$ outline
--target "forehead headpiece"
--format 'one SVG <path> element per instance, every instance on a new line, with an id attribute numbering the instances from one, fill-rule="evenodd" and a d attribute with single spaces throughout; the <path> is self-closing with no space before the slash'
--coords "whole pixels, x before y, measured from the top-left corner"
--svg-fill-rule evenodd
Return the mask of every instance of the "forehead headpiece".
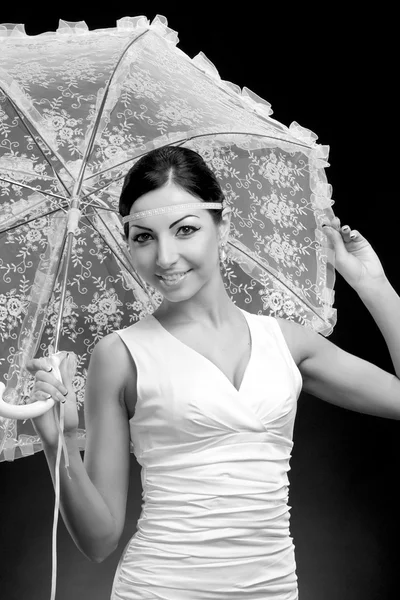
<path id="1" fill-rule="evenodd" d="M 207 210 L 224 208 L 227 206 L 225 201 L 223 202 L 203 202 L 191 203 L 176 205 L 171 205 L 143 211 L 139 211 L 126 216 L 122 218 L 123 224 L 140 219 L 145 217 L 149 217 L 154 215 L 172 213 L 181 211 L 187 209 L 209 209 Z"/>

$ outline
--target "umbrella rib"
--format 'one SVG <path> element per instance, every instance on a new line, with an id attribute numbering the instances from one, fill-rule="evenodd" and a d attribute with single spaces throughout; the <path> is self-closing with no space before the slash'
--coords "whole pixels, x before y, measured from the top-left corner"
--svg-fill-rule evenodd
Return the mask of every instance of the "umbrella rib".
<path id="1" fill-rule="evenodd" d="M 63 260 L 63 255 L 68 237 L 68 247 L 64 258 L 65 264 L 65 269 L 63 281 L 61 284 L 61 294 L 59 308 L 59 314 L 57 315 L 57 319 L 54 343 L 54 352 L 58 352 L 59 339 L 60 337 L 65 301 L 69 260 L 71 255 L 73 234 L 74 233 L 68 233 L 66 226 L 64 233 L 62 247 L 60 251 L 59 259 L 55 276 L 53 282 L 51 291 L 49 298 L 53 295 L 56 283 L 61 271 Z"/>
<path id="2" fill-rule="evenodd" d="M 89 207 L 94 208 L 92 207 L 96 207 L 102 210 L 104 210 L 115 213 L 115 214 L 119 214 L 117 210 L 113 208 L 103 206 L 96 197 L 93 201 L 84 206 L 85 209 Z"/>
<path id="3" fill-rule="evenodd" d="M 41 147 L 35 139 L 35 136 L 30 129 L 26 122 L 27 120 L 29 123 L 29 120 L 24 113 L 5 90 L 0 85 L 0 90 L 3 92 L 10 102 L 20 119 L 23 126 L 27 131 L 34 141 L 41 154 L 54 173 L 57 179 L 61 184 L 65 191 L 70 197 L 70 192 L 54 168 L 46 155 L 43 151 Z M 49 149 L 53 156 L 56 156 L 61 163 L 68 174 L 72 177 L 72 176 L 68 169 L 62 160 L 50 146 L 42 136 L 38 130 L 36 135 L 40 138 L 43 144 Z"/>
<path id="4" fill-rule="evenodd" d="M 104 207 L 100 202 L 98 198 L 94 197 L 82 207 L 86 210 L 89 206 L 90 207 L 96 206 L 105 210 L 109 210 L 114 212 L 118 212 L 114 209 L 112 209 Z M 89 194 L 80 199 L 82 200 L 81 201 L 86 199 L 89 195 Z"/>
<path id="5" fill-rule="evenodd" d="M 310 303 L 307 299 L 303 298 L 297 293 L 288 285 L 280 279 L 276 277 L 272 270 L 252 256 L 248 255 L 245 251 L 235 245 L 236 244 L 228 239 L 228 244 L 235 248 L 235 250 L 240 252 L 250 259 L 258 266 L 263 270 L 267 271 L 271 275 L 276 279 L 293 295 L 299 299 L 299 301 L 306 305 L 308 309 L 312 312 L 325 324 L 325 321 L 318 313 Z"/>
<path id="6" fill-rule="evenodd" d="M 74 187 L 73 196 L 77 197 L 80 191 L 83 181 L 83 177 L 85 169 L 86 168 L 90 153 L 91 153 L 100 122 L 102 116 L 113 78 L 120 64 L 130 47 L 150 30 L 147 29 L 128 43 L 118 60 L 107 83 L 104 93 L 93 127 L 85 152 L 77 179 Z"/>
<path id="7" fill-rule="evenodd" d="M 25 220 L 10 227 L 8 227 L 4 229 L 0 229 L 0 233 L 8 232 L 27 224 L 37 219 L 45 217 L 60 211 L 64 210 L 62 207 L 61 208 L 57 208 L 51 211 L 38 215 L 27 220 Z"/>
<path id="8" fill-rule="evenodd" d="M 58 195 L 51 192 L 46 192 L 32 186 L 8 179 L 1 176 L 0 175 L 0 180 L 29 190 L 45 195 L 53 197 L 58 199 L 67 201 L 69 198 L 67 197 Z"/>
<path id="9" fill-rule="evenodd" d="M 234 135 L 242 135 L 273 139 L 274 140 L 282 141 L 309 149 L 311 149 L 311 146 L 299 142 L 265 134 L 259 134 L 251 132 L 243 132 L 227 131 L 225 132 L 221 132 L 207 133 L 194 135 L 181 141 L 176 142 L 175 144 L 180 145 L 188 141 L 202 137 L 205 137 L 219 135 L 225 135 L 229 134 Z"/>

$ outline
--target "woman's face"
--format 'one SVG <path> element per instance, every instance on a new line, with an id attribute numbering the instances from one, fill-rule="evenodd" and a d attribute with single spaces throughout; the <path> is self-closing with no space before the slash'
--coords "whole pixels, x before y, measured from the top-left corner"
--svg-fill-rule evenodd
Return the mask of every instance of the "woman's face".
<path id="1" fill-rule="evenodd" d="M 196 294 L 209 281 L 220 276 L 218 248 L 220 237 L 229 228 L 229 219 L 225 216 L 221 225 L 217 226 L 208 210 L 186 209 L 175 212 L 150 216 L 129 223 L 129 235 L 128 242 L 133 266 L 145 281 L 160 291 L 165 298 L 174 302 L 185 300 Z M 131 209 L 131 213 L 165 206 L 192 203 L 202 201 L 170 182 L 161 188 L 143 195 L 135 201 Z"/>

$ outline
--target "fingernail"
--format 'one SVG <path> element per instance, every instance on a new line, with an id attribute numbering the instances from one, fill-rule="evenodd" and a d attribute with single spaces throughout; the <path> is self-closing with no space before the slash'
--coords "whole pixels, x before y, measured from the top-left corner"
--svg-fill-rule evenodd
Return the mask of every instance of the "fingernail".
<path id="1" fill-rule="evenodd" d="M 50 369 L 46 372 L 51 372 L 53 369 L 51 366 Z"/>

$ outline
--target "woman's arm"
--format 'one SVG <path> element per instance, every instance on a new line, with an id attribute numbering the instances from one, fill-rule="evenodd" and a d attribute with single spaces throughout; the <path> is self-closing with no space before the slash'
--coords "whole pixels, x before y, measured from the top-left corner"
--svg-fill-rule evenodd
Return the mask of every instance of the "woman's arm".
<path id="1" fill-rule="evenodd" d="M 355 411 L 387 418 L 400 419 L 400 326 L 400 299 L 388 281 L 386 284 L 375 287 L 365 288 L 359 295 L 374 318 L 386 341 L 397 376 L 387 372 L 371 363 L 346 352 L 322 336 L 297 324 L 282 319 L 278 320 L 285 335 L 298 350 L 301 360 L 298 365 L 303 378 L 303 390 L 327 402 Z"/>
<path id="2" fill-rule="evenodd" d="M 340 227 L 340 220 L 336 216 L 332 221 L 326 223 L 326 233 L 335 254 L 335 268 L 359 295 L 370 312 L 384 337 L 390 353 L 396 375 L 387 372 L 370 363 L 342 350 L 321 336 L 292 323 L 288 323 L 290 336 L 297 336 L 300 344 L 300 360 L 299 368 L 303 376 L 304 390 L 324 400 L 352 410 L 394 419 L 400 419 L 400 299 L 386 277 L 381 262 L 369 242 L 356 230 L 352 232 L 349 226 Z"/>
<path id="3" fill-rule="evenodd" d="M 388 280 L 386 278 L 383 284 L 365 288 L 358 291 L 359 296 L 375 321 L 381 332 L 387 345 L 392 361 L 396 375 L 400 380 L 400 298 Z"/>
<path id="4" fill-rule="evenodd" d="M 400 380 L 394 375 L 365 360 L 346 352 L 325 338 L 314 332 L 303 329 L 302 343 L 305 345 L 307 356 L 299 365 L 303 380 L 303 390 L 323 400 L 350 410 L 377 416 L 394 419 L 400 419 Z M 295 327 L 302 327 L 291 323 Z"/>
<path id="5" fill-rule="evenodd" d="M 100 341 L 95 348 L 91 358 L 87 380 L 85 396 L 85 421 L 87 436 L 84 463 L 81 458 L 75 434 L 65 436 L 70 461 L 69 472 L 71 479 L 69 479 L 62 459 L 60 465 L 60 500 L 62 517 L 70 534 L 80 551 L 93 562 L 101 562 L 113 552 L 118 544 L 124 525 L 129 477 L 129 426 L 127 413 L 123 401 L 124 388 L 128 374 L 132 370 L 127 352 L 122 342 L 116 334 L 111 334 Z M 54 484 L 55 480 L 54 474 L 57 449 L 46 447 L 44 450 Z"/>

